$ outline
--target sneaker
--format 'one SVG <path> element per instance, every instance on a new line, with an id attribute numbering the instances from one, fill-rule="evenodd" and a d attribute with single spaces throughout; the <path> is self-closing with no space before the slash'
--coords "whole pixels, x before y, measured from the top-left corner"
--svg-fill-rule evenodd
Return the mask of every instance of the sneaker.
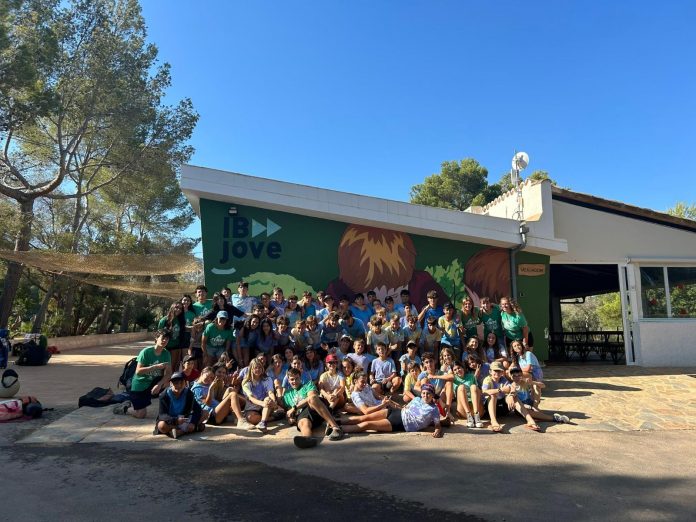
<path id="1" fill-rule="evenodd" d="M 329 425 L 327 423 L 325 430 L 325 436 L 329 437 L 332 433 L 334 429 Z"/>
<path id="2" fill-rule="evenodd" d="M 475 427 L 478 428 L 483 428 L 483 424 L 481 420 L 479 412 L 474 414 L 474 419 Z"/>
<path id="3" fill-rule="evenodd" d="M 265 421 L 260 421 L 256 427 L 258 428 L 258 430 L 265 434 L 268 430 L 267 431 L 267 426 Z"/>
<path id="4" fill-rule="evenodd" d="M 126 401 L 124 402 L 116 405 L 112 410 L 114 414 L 120 414 L 124 415 L 127 414 L 128 409 L 133 405 L 130 401 Z"/>
<path id="5" fill-rule="evenodd" d="M 317 439 L 311 437 L 299 436 L 295 436 L 293 440 L 295 446 L 301 449 L 307 449 L 315 447 L 318 443 Z"/>
<path id="6" fill-rule="evenodd" d="M 474 420 L 471 414 L 467 414 L 467 426 L 468 428 L 472 428 L 476 425 L 475 424 Z"/>
<path id="7" fill-rule="evenodd" d="M 329 440 L 334 441 L 340 440 L 344 437 L 344 433 L 342 429 L 340 428 L 333 428 L 329 436 Z"/>
<path id="8" fill-rule="evenodd" d="M 245 420 L 245 419 L 241 418 L 237 420 L 236 428 L 245 429 L 249 430 L 254 429 L 254 426 L 249 423 Z"/>
<path id="9" fill-rule="evenodd" d="M 569 417 L 558 413 L 554 413 L 553 418 L 554 416 L 554 422 L 561 423 L 569 423 L 570 421 Z"/>
<path id="10" fill-rule="evenodd" d="M 176 429 L 172 429 L 170 433 L 172 438 L 176 440 L 178 435 L 178 430 Z"/>

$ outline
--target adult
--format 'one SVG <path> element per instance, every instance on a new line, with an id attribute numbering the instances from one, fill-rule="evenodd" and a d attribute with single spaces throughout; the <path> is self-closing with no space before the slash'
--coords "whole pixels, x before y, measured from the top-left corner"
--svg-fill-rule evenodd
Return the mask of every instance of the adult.
<path id="1" fill-rule="evenodd" d="M 381 432 L 409 432 L 418 431 L 434 425 L 433 437 L 440 438 L 443 434 L 439 411 L 435 401 L 435 391 L 433 386 L 427 383 L 421 386 L 420 397 L 416 397 L 402 409 L 389 408 L 381 408 L 371 413 L 343 420 L 342 425 L 344 433 L 355 433 L 369 430 Z"/>
<path id="2" fill-rule="evenodd" d="M 501 319 L 501 311 L 499 306 L 492 303 L 490 297 L 485 296 L 480 299 L 480 305 L 479 314 L 480 320 L 483 325 L 483 339 L 487 338 L 489 333 L 495 333 L 498 343 L 499 351 L 506 348 Z"/>
<path id="3" fill-rule="evenodd" d="M 522 340 L 523 344 L 526 348 L 533 349 L 533 337 L 530 333 L 526 319 L 520 307 L 509 297 L 503 297 L 500 302 L 501 314 L 501 323 L 508 347 L 512 341 L 517 339 Z"/>
<path id="4" fill-rule="evenodd" d="M 147 407 L 151 404 L 152 396 L 157 396 L 166 387 L 172 373 L 171 356 L 166 347 L 171 335 L 167 329 L 161 329 L 155 333 L 155 345 L 143 349 L 137 357 L 137 365 L 131 384 L 131 389 L 129 393 L 130 400 L 114 406 L 113 412 L 119 414 L 128 414 L 128 410 L 132 410 L 132 416 L 139 419 L 145 418 L 147 411 Z"/>
<path id="5" fill-rule="evenodd" d="M 288 377 L 291 388 L 283 395 L 282 401 L 287 413 L 287 417 L 291 424 L 296 424 L 299 436 L 294 437 L 294 444 L 299 448 L 305 449 L 316 446 L 318 442 L 312 435 L 312 430 L 325 422 L 328 424 L 326 432 L 330 440 L 340 440 L 343 436 L 343 431 L 317 394 L 317 389 L 311 381 L 303 384 L 300 370 L 292 368 L 288 370 Z"/>
<path id="6" fill-rule="evenodd" d="M 461 326 L 463 330 L 463 335 L 465 339 L 475 337 L 483 339 L 482 334 L 484 332 L 479 332 L 479 326 L 481 323 L 480 314 L 479 310 L 475 307 L 472 299 L 468 295 L 462 299 L 460 316 Z"/>
<path id="7" fill-rule="evenodd" d="M 186 376 L 180 372 L 176 372 L 171 375 L 169 388 L 163 394 L 159 402 L 159 414 L 155 423 L 154 435 L 164 434 L 175 439 L 182 435 L 198 430 L 203 431 L 204 425 L 201 421 L 202 410 L 193 393 L 186 385 Z"/>

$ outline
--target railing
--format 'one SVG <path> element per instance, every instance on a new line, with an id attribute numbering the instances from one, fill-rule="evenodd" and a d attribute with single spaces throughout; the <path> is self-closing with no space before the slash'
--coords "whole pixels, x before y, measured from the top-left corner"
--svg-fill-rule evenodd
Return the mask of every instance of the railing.
<path id="1" fill-rule="evenodd" d="M 549 354 L 551 360 L 569 361 L 576 358 L 585 363 L 593 352 L 602 360 L 606 360 L 609 356 L 615 365 L 625 358 L 624 339 L 623 331 L 563 331 L 563 332 L 549 332 Z"/>

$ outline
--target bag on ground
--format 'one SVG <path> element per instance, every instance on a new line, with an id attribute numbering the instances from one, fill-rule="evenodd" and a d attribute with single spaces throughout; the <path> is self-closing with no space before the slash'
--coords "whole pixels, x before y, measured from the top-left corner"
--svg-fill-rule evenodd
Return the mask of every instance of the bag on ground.
<path id="1" fill-rule="evenodd" d="M 18 398 L 11 399 L 0 399 L 0 422 L 7 421 L 19 418 L 23 416 L 22 400 Z"/>

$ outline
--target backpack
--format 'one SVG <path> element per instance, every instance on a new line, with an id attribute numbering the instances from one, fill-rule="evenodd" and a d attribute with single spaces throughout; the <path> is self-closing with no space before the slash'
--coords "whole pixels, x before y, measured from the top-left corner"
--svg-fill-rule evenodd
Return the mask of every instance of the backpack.
<path id="1" fill-rule="evenodd" d="M 21 397 L 22 407 L 22 414 L 35 419 L 42 416 L 43 411 L 47 411 L 50 409 L 44 409 L 42 405 L 36 397 L 30 396 Z"/>
<path id="2" fill-rule="evenodd" d="M 51 357 L 46 348 L 41 346 L 32 340 L 29 340 L 20 345 L 19 350 L 19 356 L 16 362 L 17 365 L 38 366 L 45 365 Z"/>
<path id="3" fill-rule="evenodd" d="M 21 399 L 5 399 L 0 401 L 0 422 L 7 421 L 19 418 L 23 416 L 23 404 Z"/>
<path id="4" fill-rule="evenodd" d="M 96 407 L 102 407 L 118 403 L 118 401 L 113 401 L 114 393 L 110 388 L 106 389 L 100 387 L 96 387 L 78 399 L 78 408 L 83 406 Z"/>
<path id="5" fill-rule="evenodd" d="M 125 364 L 121 375 L 118 380 L 117 386 L 119 385 L 125 387 L 126 391 L 130 391 L 133 377 L 134 377 L 137 366 L 137 359 L 138 358 L 134 357 Z"/>

